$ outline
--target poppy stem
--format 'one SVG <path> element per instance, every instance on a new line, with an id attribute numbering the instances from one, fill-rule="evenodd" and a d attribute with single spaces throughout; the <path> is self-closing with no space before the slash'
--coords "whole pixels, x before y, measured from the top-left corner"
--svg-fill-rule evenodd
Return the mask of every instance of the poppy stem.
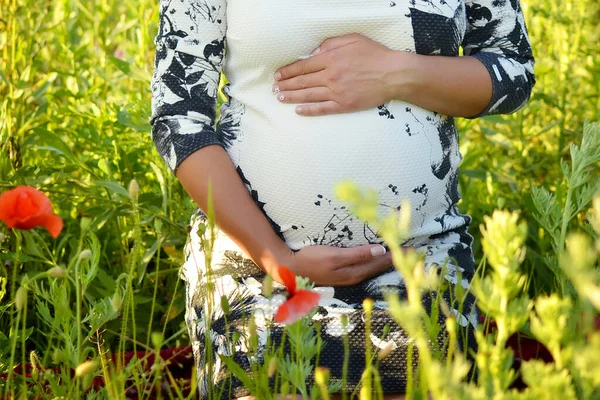
<path id="1" fill-rule="evenodd" d="M 22 240 L 20 232 L 16 229 L 12 229 L 16 239 L 15 242 L 15 257 L 12 268 L 11 296 L 14 300 L 16 290 L 17 272 L 19 264 L 20 253 Z M 16 343 L 18 328 L 18 322 L 20 315 L 20 311 L 18 311 L 17 316 L 16 326 L 13 332 L 10 357 L 8 374 L 6 382 L 6 394 L 11 393 L 10 386 L 12 375 L 14 362 L 14 358 L 16 350 Z M 13 327 L 14 319 L 14 313 L 10 313 L 10 327 Z"/>

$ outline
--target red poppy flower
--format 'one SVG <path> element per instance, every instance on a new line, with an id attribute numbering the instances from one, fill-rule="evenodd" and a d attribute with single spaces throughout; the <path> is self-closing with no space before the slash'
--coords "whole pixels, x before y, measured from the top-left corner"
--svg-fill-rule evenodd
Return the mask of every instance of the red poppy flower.
<path id="1" fill-rule="evenodd" d="M 40 226 L 48 230 L 54 238 L 58 237 L 62 229 L 63 225 L 62 218 L 52 213 L 52 206 L 47 196 L 35 188 L 27 186 L 19 186 L 14 189 L 5 192 L 0 195 L 0 220 L 4 222 L 8 228 L 15 228 L 23 230 L 28 230 Z"/>
<path id="2" fill-rule="evenodd" d="M 299 320 L 308 314 L 314 307 L 318 305 L 320 295 L 314 291 L 306 290 L 297 290 L 296 285 L 296 277 L 289 269 L 281 265 L 278 269 L 279 275 L 285 286 L 289 294 L 288 298 L 278 309 L 274 317 L 276 322 L 283 324 L 291 324 Z"/>

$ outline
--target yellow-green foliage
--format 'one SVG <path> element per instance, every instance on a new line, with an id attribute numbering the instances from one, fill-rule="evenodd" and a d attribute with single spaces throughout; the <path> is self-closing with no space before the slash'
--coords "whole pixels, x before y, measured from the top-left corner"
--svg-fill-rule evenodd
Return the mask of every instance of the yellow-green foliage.
<path id="1" fill-rule="evenodd" d="M 110 351 L 167 348 L 189 342 L 183 316 L 186 295 L 178 277 L 190 214 L 196 208 L 160 159 L 150 139 L 150 81 L 154 55 L 153 39 L 157 30 L 158 5 L 156 1 L 81 0 L 1 0 L 0 5 L 0 192 L 19 184 L 34 185 L 49 194 L 66 227 L 56 242 L 36 230 L 19 235 L 0 227 L 0 374 L 27 360 L 41 367 L 60 366 L 59 374 L 36 374 L 27 394 L 21 381 L 0 382 L 0 394 L 31 397 L 44 393 L 44 380 L 51 388 L 49 396 L 80 397 L 94 371 L 107 378 L 107 387 L 90 398 L 122 398 L 127 378 L 138 384 L 171 382 L 160 365 L 149 375 L 142 375 L 139 361 L 116 371 L 101 357 Z M 591 320 L 600 306 L 600 274 L 596 265 L 600 244 L 600 198 L 589 208 L 599 177 L 600 129 L 583 121 L 600 121 L 600 3 L 596 0 L 521 0 L 536 58 L 537 83 L 530 103 L 517 114 L 459 121 L 463 159 L 460 181 L 462 195 L 461 210 L 473 216 L 474 249 L 481 268 L 472 290 L 481 298 L 481 307 L 497 321 L 498 329 L 491 335 L 478 334 L 481 349 L 475 359 L 480 370 L 479 385 L 460 383 L 468 372 L 467 359 L 454 347 L 452 321 L 449 326 L 451 358 L 439 361 L 440 349 L 433 349 L 427 357 L 427 339 L 435 330 L 416 300 L 420 289 L 437 287 L 436 277 L 419 273 L 417 256 L 399 254 L 393 243 L 408 216 L 380 220 L 396 264 L 407 277 L 410 295 L 406 304 L 392 298 L 394 318 L 418 338 L 417 347 L 428 368 L 413 374 L 411 390 L 415 396 L 429 392 L 436 398 L 598 398 L 600 383 L 600 334 L 592 332 Z M 507 389 L 518 373 L 509 369 L 513 355 L 503 347 L 507 337 L 518 330 L 534 335 L 548 347 L 556 360 L 553 364 L 523 363 L 522 375 L 529 388 L 521 394 Z M 340 192 L 361 218 L 375 221 L 377 198 L 360 188 L 350 186 Z M 268 365 L 257 366 L 256 393 L 265 393 Z M 297 368 L 278 357 L 277 368 L 299 381 Z M 296 340 L 312 352 L 316 345 L 308 329 Z M 89 357 L 96 361 L 80 367 L 80 378 L 72 380 L 69 371 Z M 368 374 L 377 388 L 376 362 Z M 182 397 L 175 384 L 172 397 Z M 292 377 L 281 386 L 290 389 Z"/>

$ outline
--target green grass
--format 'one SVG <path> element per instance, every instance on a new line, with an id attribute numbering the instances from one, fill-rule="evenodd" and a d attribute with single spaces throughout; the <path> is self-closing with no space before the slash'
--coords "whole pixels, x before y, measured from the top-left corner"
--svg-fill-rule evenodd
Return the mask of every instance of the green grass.
<path id="1" fill-rule="evenodd" d="M 19 184 L 34 185 L 49 194 L 57 212 L 65 219 L 65 230 L 55 242 L 42 230 L 19 235 L 0 227 L 6 238 L 0 245 L 0 373 L 8 371 L 18 362 L 36 357 L 43 366 L 73 367 L 102 351 L 153 349 L 152 333 L 160 333 L 163 348 L 190 343 L 183 318 L 185 291 L 178 277 L 189 219 L 195 206 L 156 153 L 150 138 L 150 101 L 149 82 L 152 71 L 158 7 L 155 1 L 141 0 L 135 2 L 52 0 L 40 3 L 29 0 L 6 0 L 0 3 L 0 192 Z M 532 300 L 543 294 L 557 293 L 574 301 L 574 306 L 593 313 L 588 293 L 596 293 L 559 266 L 567 232 L 578 231 L 596 237 L 588 221 L 590 193 L 575 185 L 573 174 L 564 174 L 560 164 L 573 165 L 570 144 L 581 144 L 585 120 L 600 121 L 600 7 L 595 0 L 522 0 L 536 59 L 537 84 L 530 104 L 521 111 L 509 116 L 493 116 L 474 121 L 459 120 L 463 159 L 460 181 L 462 195 L 461 210 L 473 216 L 476 258 L 489 270 L 479 227 L 494 209 L 519 210 L 528 230 L 524 240 L 526 255 L 518 270 L 525 278 L 523 290 Z M 135 363 L 121 374 L 115 374 L 110 388 L 97 394 L 98 398 L 122 396 L 125 376 L 142 380 Z M 53 379 L 53 396 L 73 396 L 89 382 L 84 379 Z M 581 392 L 585 379 L 572 372 L 588 363 L 583 357 L 568 360 L 548 377 L 568 367 L 573 386 Z M 576 174 L 588 173 L 588 185 L 598 185 L 599 163 L 593 159 Z M 18 287 L 28 285 L 27 303 L 19 313 L 12 303 Z M 68 280 L 49 278 L 43 273 L 56 265 L 69 269 Z M 21 394 L 21 381 L 8 387 L 0 382 L 0 393 Z M 140 184 L 139 198 L 132 199 L 127 188 L 133 178 Z M 580 336 L 564 339 L 575 346 L 585 346 Z M 79 255 L 84 248 L 92 250 L 92 258 L 81 260 Z M 490 387 L 496 391 L 500 388 L 497 375 Z M 38 384 L 28 396 L 42 389 Z M 80 324 L 78 316 L 89 319 Z"/>

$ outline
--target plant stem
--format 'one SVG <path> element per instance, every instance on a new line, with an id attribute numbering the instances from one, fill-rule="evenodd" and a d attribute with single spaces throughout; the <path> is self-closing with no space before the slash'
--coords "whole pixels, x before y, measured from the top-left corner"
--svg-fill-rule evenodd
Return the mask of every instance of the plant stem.
<path id="1" fill-rule="evenodd" d="M 155 271 L 156 275 L 154 285 L 153 297 L 147 332 L 148 332 L 147 337 L 146 344 L 147 348 L 149 346 L 152 329 L 153 318 L 155 309 L 156 299 L 158 287 L 160 260 L 161 249 L 162 237 L 160 232 L 161 231 L 157 232 L 158 238 L 158 243 L 156 259 L 156 269 Z"/>
<path id="2" fill-rule="evenodd" d="M 6 394 L 10 393 L 10 386 L 13 370 L 15 351 L 16 353 L 16 340 L 18 328 L 18 323 L 20 316 L 20 310 L 18 310 L 16 324 L 15 328 L 13 328 L 14 318 L 14 313 L 10 313 L 10 326 L 13 330 L 12 334 L 13 334 L 12 340 L 8 374 L 6 382 Z M 16 285 L 17 277 L 17 271 L 19 264 L 20 251 L 21 247 L 22 240 L 20 232 L 15 229 L 13 229 L 16 239 L 16 248 L 15 257 L 13 265 L 12 275 L 11 290 L 11 296 L 14 300 L 15 294 Z"/>
<path id="3" fill-rule="evenodd" d="M 567 193 L 567 197 L 563 211 L 561 231 L 560 234 L 560 241 L 557 245 L 557 250 L 562 252 L 565 246 L 565 242 L 568 225 L 571 219 L 570 211 L 571 207 L 573 189 L 570 186 L 570 184 L 572 177 L 569 178 L 567 182 L 569 186 Z"/>

